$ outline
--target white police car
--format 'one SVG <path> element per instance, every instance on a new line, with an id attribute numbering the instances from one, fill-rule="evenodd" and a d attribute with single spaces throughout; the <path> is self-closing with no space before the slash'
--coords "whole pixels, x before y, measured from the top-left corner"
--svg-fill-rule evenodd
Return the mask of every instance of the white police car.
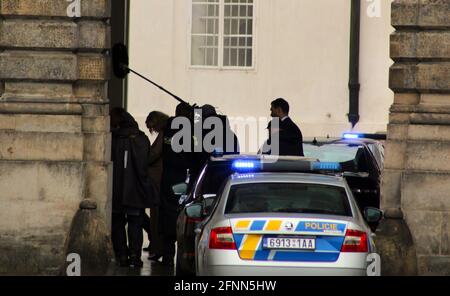
<path id="1" fill-rule="evenodd" d="M 259 164 L 253 161 L 242 161 L 236 160 L 235 167 L 242 168 L 243 172 L 234 174 L 228 179 L 219 193 L 213 211 L 200 228 L 196 246 L 196 267 L 198 275 L 213 276 L 261 276 L 336 275 L 366 275 L 367 263 L 367 255 L 375 251 L 372 236 L 366 221 L 378 221 L 382 214 L 378 209 L 367 208 L 363 217 L 344 178 L 339 176 L 310 173 L 266 172 L 251 171 Z M 202 205 L 194 204 L 186 209 L 188 215 L 192 217 L 201 217 Z M 335 165 L 312 163 L 310 167 L 331 168 Z"/>

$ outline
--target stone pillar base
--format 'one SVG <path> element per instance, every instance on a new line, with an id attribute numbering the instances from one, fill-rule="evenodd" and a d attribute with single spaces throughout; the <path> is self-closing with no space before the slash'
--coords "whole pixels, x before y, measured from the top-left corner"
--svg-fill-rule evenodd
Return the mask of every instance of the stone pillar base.
<path id="1" fill-rule="evenodd" d="M 417 261 L 416 252 L 410 231 L 404 219 L 401 209 L 387 209 L 385 212 L 385 218 L 381 221 L 376 234 L 377 235 L 375 241 L 377 249 L 377 253 L 381 256 L 381 276 L 413 276 L 418 274 L 417 267 Z"/>
<path id="2" fill-rule="evenodd" d="M 74 218 L 71 227 L 66 246 L 66 256 L 70 254 L 79 254 L 81 261 L 81 276 L 102 276 L 106 275 L 111 264 L 113 255 L 112 246 L 108 229 L 103 216 L 97 212 L 97 205 L 95 201 L 86 199 L 80 204 L 80 208 Z M 71 262 L 65 262 L 61 271 L 61 275 L 66 275 L 67 268 Z"/>

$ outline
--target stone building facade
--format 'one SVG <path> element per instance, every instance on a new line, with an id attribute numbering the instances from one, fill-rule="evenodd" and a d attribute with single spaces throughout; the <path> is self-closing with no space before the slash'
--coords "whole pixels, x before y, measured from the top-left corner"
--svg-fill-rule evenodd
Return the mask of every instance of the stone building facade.
<path id="1" fill-rule="evenodd" d="M 395 62 L 390 71 L 390 87 L 395 93 L 394 103 L 391 108 L 386 155 L 386 168 L 383 182 L 382 205 L 386 212 L 387 221 L 404 219 L 411 233 L 410 240 L 407 227 L 402 233 L 393 233 L 397 251 L 390 254 L 397 267 L 390 269 L 400 271 L 408 264 L 409 273 L 417 273 L 421 275 L 450 275 L 450 0 L 395 0 L 392 6 L 392 24 L 397 30 L 391 37 L 391 57 Z M 408 256 L 405 250 L 413 251 Z M 395 228 L 397 224 L 388 224 Z M 391 230 L 383 228 L 386 232 Z"/>
<path id="2" fill-rule="evenodd" d="M 65 245 L 72 220 L 81 202 L 85 199 L 95 200 L 99 213 L 109 222 L 111 189 L 110 178 L 111 170 L 108 96 L 106 89 L 110 73 L 108 64 L 110 0 L 0 0 L 0 274 L 56 274 L 65 261 Z"/>

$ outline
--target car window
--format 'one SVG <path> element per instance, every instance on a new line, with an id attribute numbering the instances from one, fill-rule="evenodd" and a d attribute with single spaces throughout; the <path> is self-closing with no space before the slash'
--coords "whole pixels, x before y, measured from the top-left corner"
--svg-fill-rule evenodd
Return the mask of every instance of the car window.
<path id="1" fill-rule="evenodd" d="M 364 147 L 359 145 L 337 144 L 330 145 L 324 145 L 320 146 L 308 145 L 305 150 L 305 157 L 317 158 L 323 162 L 346 162 L 354 159 L 359 149 Z"/>
<path id="2" fill-rule="evenodd" d="M 353 144 L 328 144 L 320 146 L 308 145 L 305 150 L 305 157 L 316 158 L 323 162 L 340 162 L 344 171 L 359 172 L 369 172 L 369 167 L 367 157 L 363 145 Z"/>
<path id="3" fill-rule="evenodd" d="M 207 167 L 204 175 L 201 182 L 198 187 L 195 193 L 197 199 L 198 198 L 205 194 L 215 194 L 217 195 L 222 185 L 228 178 L 233 172 L 229 163 L 221 163 L 217 164 L 212 164 Z"/>
<path id="4" fill-rule="evenodd" d="M 344 216 L 351 216 L 351 212 L 345 188 L 328 185 L 293 183 L 250 183 L 248 184 L 241 184 L 232 186 L 228 196 L 225 213 L 227 214 L 248 213 L 297 213 L 324 214 Z"/>

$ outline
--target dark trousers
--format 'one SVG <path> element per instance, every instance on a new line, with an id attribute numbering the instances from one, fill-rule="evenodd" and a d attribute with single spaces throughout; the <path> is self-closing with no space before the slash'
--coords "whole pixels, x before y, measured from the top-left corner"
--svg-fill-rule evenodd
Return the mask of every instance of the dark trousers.
<path id="1" fill-rule="evenodd" d="M 151 243 L 151 219 L 146 213 L 144 209 L 142 212 L 142 216 L 143 228 L 144 230 L 147 234 L 149 240 Z"/>
<path id="2" fill-rule="evenodd" d="M 122 212 L 112 212 L 112 232 L 111 237 L 115 254 L 117 258 L 128 256 L 131 258 L 140 258 L 142 253 L 143 237 L 142 215 L 140 209 L 136 210 L 126 210 Z M 125 228 L 128 223 L 127 231 Z"/>
<path id="3" fill-rule="evenodd" d="M 164 261 L 173 261 L 175 254 L 176 232 L 176 224 L 177 220 L 178 212 L 172 208 L 160 208 L 159 217 L 159 223 L 162 239 L 162 253 Z"/>
<path id="4" fill-rule="evenodd" d="M 162 255 L 163 253 L 164 248 L 163 243 L 163 239 L 159 230 L 159 207 L 154 207 L 150 208 L 150 221 L 149 219 L 150 227 L 150 233 L 149 237 L 150 243 L 150 253 L 153 254 L 158 255 Z"/>
<path id="5" fill-rule="evenodd" d="M 175 255 L 175 251 L 176 236 L 174 235 L 163 235 L 163 261 L 169 261 L 173 262 Z"/>

